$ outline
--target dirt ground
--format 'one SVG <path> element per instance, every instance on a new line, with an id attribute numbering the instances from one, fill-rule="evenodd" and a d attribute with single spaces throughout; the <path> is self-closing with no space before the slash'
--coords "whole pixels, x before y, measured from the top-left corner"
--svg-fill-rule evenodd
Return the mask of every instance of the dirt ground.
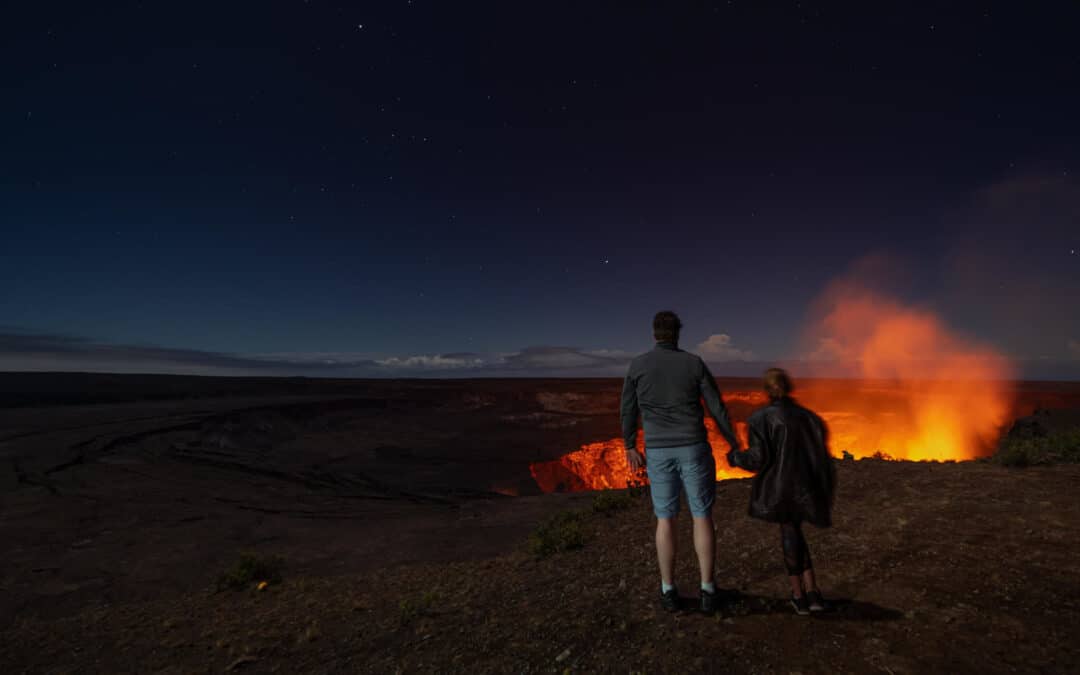
<path id="1" fill-rule="evenodd" d="M 730 599 L 717 617 L 660 611 L 648 495 L 629 499 L 629 508 L 608 514 L 592 513 L 592 493 L 537 495 L 527 465 L 613 435 L 616 383 L 590 381 L 484 385 L 380 383 L 328 396 L 293 390 L 260 397 L 229 396 L 0 409 L 0 672 L 695 672 L 1076 672 L 1080 666 L 1080 466 L 1006 469 L 987 462 L 915 463 L 868 460 L 839 462 L 840 486 L 833 529 L 807 532 L 824 591 L 838 603 L 835 613 L 797 618 L 785 604 L 778 531 L 746 517 L 748 481 L 721 482 L 716 505 L 718 580 Z M 539 559 L 526 552 L 525 539 L 544 517 L 569 510 L 583 511 L 585 547 Z M 283 581 L 265 589 L 215 592 L 215 579 L 245 551 L 284 558 Z M 679 581 L 691 597 L 696 576 L 687 520 L 682 521 Z"/>

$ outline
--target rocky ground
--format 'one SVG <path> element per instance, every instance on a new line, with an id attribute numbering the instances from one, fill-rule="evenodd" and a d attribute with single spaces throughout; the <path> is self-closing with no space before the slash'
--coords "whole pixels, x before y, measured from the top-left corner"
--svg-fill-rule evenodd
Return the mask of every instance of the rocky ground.
<path id="1" fill-rule="evenodd" d="M 106 406 L 8 407 L 0 416 L 0 672 L 634 672 L 977 672 L 1068 672 L 1080 662 L 1080 465 L 1007 468 L 989 462 L 915 463 L 868 460 L 839 462 L 840 489 L 833 529 L 808 533 L 824 590 L 837 601 L 837 611 L 822 617 L 796 617 L 786 605 L 777 531 L 745 516 L 749 482 L 722 481 L 717 500 L 718 580 L 731 599 L 717 617 L 659 611 L 648 495 L 598 499 L 594 493 L 531 495 L 527 465 L 611 436 L 617 382 L 368 384 L 326 395 L 289 390 L 248 399 L 244 390 L 221 397 L 116 401 Z M 576 512 L 585 545 L 541 558 L 530 551 L 528 537 L 546 517 Z M 217 580 L 245 553 L 282 557 L 279 583 L 219 590 Z M 696 574 L 685 520 L 679 577 L 690 596 Z"/>
<path id="2" fill-rule="evenodd" d="M 262 590 L 216 591 L 207 587 L 140 601 L 92 605 L 57 619 L 19 618 L 2 633 L 7 672 L 378 672 L 454 671 L 469 672 L 727 672 L 1068 672 L 1080 662 L 1080 505 L 1075 498 L 1080 466 L 1008 470 L 988 463 L 924 464 L 866 460 L 842 463 L 835 527 L 808 535 L 824 588 L 838 603 L 835 613 L 807 618 L 793 615 L 782 599 L 785 584 L 774 529 L 744 517 L 748 482 L 722 482 L 717 505 L 719 582 L 734 593 L 722 613 L 710 618 L 691 611 L 671 616 L 659 610 L 647 496 L 632 498 L 624 511 L 594 514 L 590 493 L 561 498 L 557 508 L 586 510 L 584 547 L 539 559 L 524 550 L 522 539 L 507 542 L 507 553 L 465 562 L 396 565 L 364 572 L 313 576 L 284 574 L 282 582 Z M 678 576 L 689 590 L 695 577 L 691 554 L 683 549 Z"/>

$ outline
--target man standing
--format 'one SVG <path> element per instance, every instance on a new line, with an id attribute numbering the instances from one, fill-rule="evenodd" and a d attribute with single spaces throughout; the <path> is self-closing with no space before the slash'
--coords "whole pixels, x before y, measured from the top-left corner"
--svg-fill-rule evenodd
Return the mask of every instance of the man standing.
<path id="1" fill-rule="evenodd" d="M 661 311 L 654 316 L 653 331 L 656 344 L 654 349 L 633 359 L 623 385 L 621 404 L 621 423 L 627 458 L 632 469 L 647 468 L 654 511 L 657 518 L 656 545 L 661 578 L 661 605 L 670 612 L 679 609 L 679 596 L 673 577 L 676 548 L 675 520 L 680 506 L 680 492 L 685 489 L 693 520 L 693 538 L 700 569 L 701 588 L 700 601 L 702 611 L 711 613 L 716 610 L 717 600 L 713 574 L 715 548 L 714 529 L 711 511 L 715 497 L 715 462 L 707 437 L 701 398 L 705 402 L 721 433 L 732 449 L 738 449 L 738 444 L 714 379 L 701 358 L 677 348 L 682 322 L 673 311 Z M 639 412 L 642 418 L 645 441 L 645 457 L 636 448 Z"/>

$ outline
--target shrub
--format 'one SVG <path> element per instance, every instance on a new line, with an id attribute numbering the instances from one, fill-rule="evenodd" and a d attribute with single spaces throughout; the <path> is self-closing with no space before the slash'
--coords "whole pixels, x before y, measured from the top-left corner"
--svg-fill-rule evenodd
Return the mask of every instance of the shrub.
<path id="1" fill-rule="evenodd" d="M 616 511 L 624 510 L 632 506 L 634 502 L 634 497 L 627 491 L 605 490 L 594 496 L 592 503 L 592 510 L 597 513 L 611 514 Z"/>
<path id="2" fill-rule="evenodd" d="M 406 598 L 402 599 L 399 603 L 399 623 L 404 626 L 420 616 L 426 614 L 439 598 L 435 592 L 430 590 L 425 592 L 416 599 Z"/>
<path id="3" fill-rule="evenodd" d="M 1045 435 L 1020 438 L 1015 437 L 1003 439 L 993 457 L 994 461 L 1004 466 L 1019 467 L 1060 462 L 1080 462 L 1080 429 L 1070 429 Z"/>
<path id="4" fill-rule="evenodd" d="M 263 581 L 274 584 L 281 582 L 282 559 L 277 556 L 259 556 L 253 553 L 244 553 L 232 567 L 221 574 L 217 581 L 217 590 L 241 590 L 248 587 L 252 584 Z"/>
<path id="5" fill-rule="evenodd" d="M 994 456 L 994 460 L 1001 465 L 1009 467 L 1022 467 L 1027 466 L 1030 462 L 1028 450 L 1021 447 L 1019 443 L 1003 443 L 1002 445 Z"/>
<path id="6" fill-rule="evenodd" d="M 539 557 L 544 557 L 553 553 L 582 548 L 585 542 L 585 535 L 583 527 L 583 514 L 575 511 L 569 511 L 556 514 L 541 523 L 528 539 L 528 548 L 531 553 Z"/>

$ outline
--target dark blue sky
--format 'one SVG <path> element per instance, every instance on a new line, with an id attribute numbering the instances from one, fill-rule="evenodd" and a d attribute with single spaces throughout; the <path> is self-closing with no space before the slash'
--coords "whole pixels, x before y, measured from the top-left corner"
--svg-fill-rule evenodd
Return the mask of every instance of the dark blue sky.
<path id="1" fill-rule="evenodd" d="M 428 0 L 358 3 L 297 2 L 23 3 L 0 16 L 0 227 L 0 368 L 79 368 L 107 352 L 114 367 L 187 353 L 176 370 L 256 357 L 285 362 L 323 360 L 392 372 L 440 372 L 521 359 L 519 372 L 618 371 L 626 354 L 648 348 L 650 315 L 665 307 L 683 314 L 688 348 L 721 334 L 713 361 L 792 359 L 811 304 L 828 283 L 867 255 L 886 255 L 904 269 L 899 298 L 938 311 L 951 326 L 1024 361 L 1080 361 L 1080 133 L 1079 6 L 1074 3 L 702 3 L 438 3 Z"/>

